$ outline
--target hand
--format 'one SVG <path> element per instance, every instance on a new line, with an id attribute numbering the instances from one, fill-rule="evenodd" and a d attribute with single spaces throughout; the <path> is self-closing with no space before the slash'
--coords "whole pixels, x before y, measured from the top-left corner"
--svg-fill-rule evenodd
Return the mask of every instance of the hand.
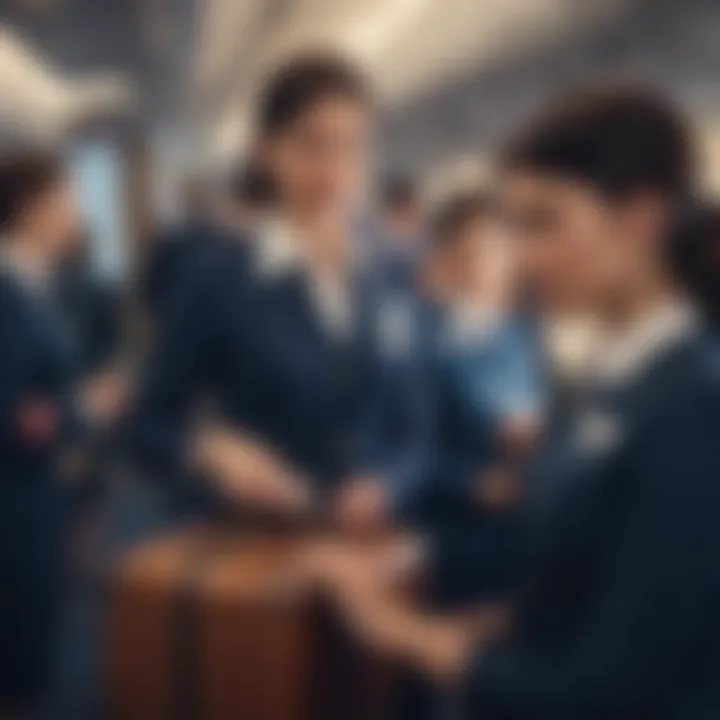
<path id="1" fill-rule="evenodd" d="M 199 465 L 209 470 L 213 479 L 224 494 L 234 501 L 243 504 L 295 514 L 310 510 L 311 498 L 307 483 L 278 457 L 262 444 L 239 433 L 213 428 L 201 433 L 195 452 L 195 458 Z"/>
<path id="2" fill-rule="evenodd" d="M 497 466 L 489 469 L 477 477 L 472 487 L 472 493 L 475 500 L 482 508 L 498 512 L 506 511 L 519 503 L 522 492 L 522 483 L 516 472 L 509 468 L 501 466 Z"/>
<path id="3" fill-rule="evenodd" d="M 316 542 L 305 548 L 297 566 L 305 569 L 302 575 L 305 585 L 319 584 L 335 598 L 348 625 L 367 646 L 408 663 L 425 671 L 441 682 L 453 683 L 460 678 L 472 651 L 497 639 L 505 633 L 510 620 L 509 610 L 503 605 L 487 605 L 474 612 L 448 617 L 434 616 L 421 613 L 409 606 L 406 599 L 407 595 L 381 581 L 377 571 L 377 547 L 352 545 L 325 540 Z"/>
<path id="4" fill-rule="evenodd" d="M 375 540 L 351 543 L 333 538 L 314 541 L 302 549 L 298 563 L 299 572 L 311 581 L 330 588 L 348 585 L 370 585 L 380 588 L 399 590 L 415 585 L 422 576 L 427 558 L 425 543 L 415 535 L 404 534 L 388 538 L 380 537 Z"/>
<path id="5" fill-rule="evenodd" d="M 350 480 L 340 491 L 335 501 L 334 508 L 334 514 L 339 523 L 344 526 L 357 529 L 376 529 L 383 526 L 387 518 L 387 492 L 380 481 L 372 477 L 363 476 Z"/>
<path id="6" fill-rule="evenodd" d="M 373 649 L 420 668 L 442 682 L 451 682 L 460 677 L 473 644 L 473 634 L 468 631 L 468 623 L 462 618 L 440 618 L 422 614 L 410 607 L 395 590 L 380 583 L 374 573 L 372 564 L 352 553 L 337 552 L 325 557 L 325 579 L 337 600 L 345 620 L 361 641 Z"/>

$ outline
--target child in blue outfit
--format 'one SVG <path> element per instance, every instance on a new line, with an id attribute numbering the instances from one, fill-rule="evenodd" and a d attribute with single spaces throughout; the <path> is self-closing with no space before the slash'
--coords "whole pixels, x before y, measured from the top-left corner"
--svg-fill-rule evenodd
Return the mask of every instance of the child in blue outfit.
<path id="1" fill-rule="evenodd" d="M 426 261 L 426 282 L 433 306 L 434 374 L 437 432 L 433 478 L 429 483 L 423 521 L 429 530 L 433 584 L 440 600 L 459 603 L 502 592 L 511 572 L 515 529 L 515 507 L 521 493 L 518 472 L 535 434 L 542 403 L 542 363 L 531 323 L 519 313 L 515 300 L 511 249 L 495 229 L 492 206 L 487 197 L 464 196 L 451 200 L 438 214 L 433 243 Z"/>

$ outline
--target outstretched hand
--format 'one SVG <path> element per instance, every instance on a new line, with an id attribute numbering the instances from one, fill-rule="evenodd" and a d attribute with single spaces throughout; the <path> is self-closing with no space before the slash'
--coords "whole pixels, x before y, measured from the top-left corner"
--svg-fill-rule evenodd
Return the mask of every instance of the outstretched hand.
<path id="1" fill-rule="evenodd" d="M 312 505 L 312 497 L 309 484 L 290 466 L 263 444 L 241 433 L 218 429 L 212 429 L 203 433 L 196 450 L 196 461 L 208 471 L 212 480 L 226 497 L 241 505 L 293 514 L 299 514 L 309 511 Z"/>
<path id="2" fill-rule="evenodd" d="M 378 573 L 378 553 L 363 547 L 333 543 L 326 541 L 308 549 L 303 560 L 307 571 L 336 601 L 341 614 L 351 630 L 368 647 L 426 671 L 439 680 L 451 682 L 461 674 L 471 650 L 482 631 L 489 634 L 478 615 L 474 615 L 471 623 L 468 617 L 441 617 L 424 614 L 413 607 L 403 588 L 383 582 Z"/>

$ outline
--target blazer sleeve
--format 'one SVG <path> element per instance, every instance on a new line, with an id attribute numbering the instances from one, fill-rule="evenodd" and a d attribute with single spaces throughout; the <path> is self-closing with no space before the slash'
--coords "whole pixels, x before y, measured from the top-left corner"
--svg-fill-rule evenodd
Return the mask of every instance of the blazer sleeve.
<path id="1" fill-rule="evenodd" d="M 172 296 L 164 306 L 162 316 L 155 325 L 156 336 L 142 372 L 137 395 L 129 422 L 128 435 L 131 456 L 140 467 L 153 477 L 181 478 L 186 470 L 187 450 L 194 408 L 211 378 L 213 361 L 219 329 L 219 315 L 222 311 L 220 293 L 224 279 L 219 270 L 215 257 L 206 257 L 202 263 L 188 267 L 184 277 L 178 278 Z"/>
<path id="2" fill-rule="evenodd" d="M 391 507 L 394 514 L 400 519 L 413 514 L 413 510 L 419 507 L 429 490 L 435 454 L 435 420 L 433 386 L 427 347 L 418 352 L 414 365 L 409 371 L 413 374 L 412 388 L 405 397 L 405 414 L 407 430 L 404 441 L 389 451 L 384 460 L 384 464 L 381 471 L 388 484 Z"/>
<path id="3" fill-rule="evenodd" d="M 357 472 L 381 477 L 388 490 L 392 513 L 400 520 L 412 514 L 421 503 L 428 489 L 434 460 L 435 434 L 435 404 L 433 374 L 433 357 L 430 321 L 418 301 L 413 307 L 415 328 L 413 346 L 401 369 L 401 377 L 395 372 L 387 372 L 387 358 L 375 357 L 373 376 L 368 389 L 364 410 L 361 414 L 359 433 L 359 452 L 356 460 Z M 390 418 L 399 419 L 403 430 L 399 433 L 389 430 Z"/>
<path id="4" fill-rule="evenodd" d="M 27 371 L 30 359 L 29 344 L 22 325 L 19 321 L 16 304 L 10 293 L 0 290 L 0 434 L 2 443 L 15 443 L 18 438 L 18 413 L 22 403 L 24 394 L 27 390 Z"/>
<path id="5" fill-rule="evenodd" d="M 636 478 L 629 511 L 621 522 L 620 533 L 603 571 L 603 589 L 589 622 L 575 633 L 575 641 L 559 651 L 548 653 L 528 644 L 522 636 L 492 649 L 479 649 L 469 673 L 469 699 L 474 709 L 473 717 L 499 717 L 573 719 L 653 717 L 653 708 L 672 706 L 674 689 L 697 681 L 714 657 L 716 638 L 710 630 L 717 621 L 717 599 L 720 588 L 720 568 L 713 549 L 720 547 L 720 461 L 716 435 L 720 422 L 720 397 L 715 386 L 700 393 L 692 393 L 659 420 L 635 449 L 627 480 Z"/>

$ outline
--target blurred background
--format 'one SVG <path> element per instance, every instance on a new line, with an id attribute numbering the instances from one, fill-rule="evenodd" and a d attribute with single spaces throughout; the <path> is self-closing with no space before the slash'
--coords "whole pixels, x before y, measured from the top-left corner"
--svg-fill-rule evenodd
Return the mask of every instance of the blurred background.
<path id="1" fill-rule="evenodd" d="M 548 96 L 588 78 L 638 78 L 664 88 L 692 110 L 704 140 L 708 182 L 720 182 L 719 99 L 716 91 L 720 6 L 711 0 L 522 0 L 489 3 L 472 0 L 95 0 L 3 0 L 0 30 L 0 137 L 5 144 L 27 135 L 47 140 L 67 137 L 85 212 L 94 229 L 94 255 L 100 270 L 121 279 L 141 250 L 152 220 L 177 212 L 179 181 L 190 173 L 218 174 L 237 161 L 250 140 L 254 94 L 263 75 L 283 57 L 307 46 L 339 47 L 359 58 L 376 82 L 382 99 L 378 164 L 418 175 L 431 191 L 483 172 L 489 153 L 499 137 Z"/>
<path id="2" fill-rule="evenodd" d="M 720 4 L 715 0 L 375 0 L 0 0 L 0 148 L 28 143 L 61 146 L 70 161 L 87 229 L 93 271 L 127 301 L 123 306 L 131 311 L 138 273 L 150 251 L 158 227 L 181 215 L 188 178 L 212 187 L 241 163 L 251 144 L 256 93 L 267 73 L 286 57 L 306 48 L 339 48 L 362 64 L 379 91 L 377 174 L 395 172 L 414 178 L 430 199 L 482 180 L 501 139 L 553 94 L 591 79 L 639 80 L 664 90 L 691 111 L 701 142 L 704 173 L 709 189 L 720 185 L 720 42 Z M 98 717 L 97 677 L 98 589 L 92 582 L 73 587 L 68 604 L 66 641 L 61 647 L 58 717 L 77 719 Z M 134 507 L 117 521 L 118 546 L 157 520 L 148 491 L 125 484 L 118 504 Z"/>

